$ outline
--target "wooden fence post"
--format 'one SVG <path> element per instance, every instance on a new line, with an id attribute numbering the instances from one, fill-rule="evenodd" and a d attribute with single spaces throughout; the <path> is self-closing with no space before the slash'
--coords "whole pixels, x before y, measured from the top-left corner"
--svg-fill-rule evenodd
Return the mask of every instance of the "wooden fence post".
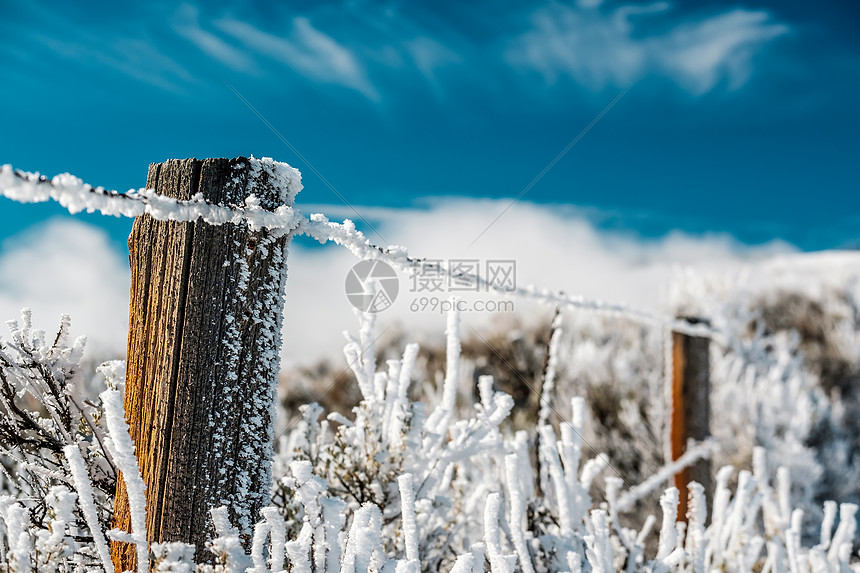
<path id="1" fill-rule="evenodd" d="M 147 509 L 147 537 L 150 542 L 182 541 L 196 546 L 196 559 L 210 562 L 213 557 L 204 547 L 212 532 L 210 507 L 229 505 L 231 520 L 247 541 L 260 509 L 269 503 L 274 410 L 279 359 L 284 285 L 289 234 L 280 231 L 250 230 L 246 223 L 216 226 L 200 221 L 189 223 L 157 221 L 146 215 L 135 220 L 129 240 L 131 283 L 125 410 L 146 487 Z M 150 166 L 146 186 L 169 198 L 188 199 L 199 193 L 210 203 L 236 207 L 253 193 L 265 210 L 290 202 L 296 190 L 284 188 L 281 169 L 291 169 L 270 160 L 240 159 L 171 160 Z M 129 532 L 130 520 L 128 498 L 122 478 L 118 479 L 113 526 Z M 134 546 L 112 541 L 111 552 L 117 572 L 135 569 Z"/>
<path id="2" fill-rule="evenodd" d="M 710 436 L 710 381 L 709 338 L 672 332 L 672 408 L 670 430 L 671 457 L 674 462 L 685 453 L 688 439 L 703 440 Z M 678 520 L 687 522 L 688 484 L 694 481 L 704 486 L 706 492 L 710 494 L 712 490 L 710 464 L 708 460 L 701 460 L 674 475 L 674 482 L 679 491 L 680 501 L 678 511 Z M 707 323 L 700 319 L 686 318 L 692 324 Z"/>

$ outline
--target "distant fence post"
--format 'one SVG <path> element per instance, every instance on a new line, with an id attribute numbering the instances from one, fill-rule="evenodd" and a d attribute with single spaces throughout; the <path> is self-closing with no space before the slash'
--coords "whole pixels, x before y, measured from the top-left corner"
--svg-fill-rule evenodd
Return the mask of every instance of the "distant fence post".
<path id="1" fill-rule="evenodd" d="M 703 440 L 710 436 L 710 365 L 709 354 L 710 338 L 694 336 L 672 331 L 672 405 L 670 429 L 670 444 L 672 461 L 676 460 L 685 454 L 688 439 Z M 700 483 L 708 494 L 712 495 L 710 464 L 708 460 L 701 460 L 674 475 L 674 481 L 680 495 L 680 502 L 678 510 L 678 520 L 687 521 L 688 484 L 694 481 Z M 703 319 L 685 318 L 692 324 L 706 323 Z"/>
<path id="2" fill-rule="evenodd" d="M 188 223 L 158 221 L 146 215 L 136 219 L 129 240 L 131 283 L 125 410 L 146 487 L 147 509 L 147 537 L 150 542 L 182 541 L 196 546 L 196 559 L 211 562 L 212 558 L 204 546 L 212 531 L 210 507 L 228 505 L 233 523 L 247 540 L 260 509 L 269 503 L 274 410 L 280 346 L 284 282 L 289 234 L 280 231 L 250 230 L 246 223 L 216 226 L 200 221 Z M 278 169 L 286 167 L 267 160 L 239 159 L 172 160 L 150 165 L 146 186 L 165 196 L 186 200 L 199 193 L 209 203 L 230 206 L 242 205 L 247 196 L 254 193 L 263 209 L 272 209 L 292 199 L 287 189 L 278 188 Z M 130 516 L 124 482 L 118 479 L 113 526 L 129 532 Z M 116 571 L 135 570 L 134 547 L 113 541 L 111 549 Z"/>

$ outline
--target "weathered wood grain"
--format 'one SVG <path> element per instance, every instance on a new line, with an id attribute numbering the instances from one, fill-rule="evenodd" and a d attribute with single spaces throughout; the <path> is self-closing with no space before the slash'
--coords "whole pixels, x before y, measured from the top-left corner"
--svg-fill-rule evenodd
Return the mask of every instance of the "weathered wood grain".
<path id="1" fill-rule="evenodd" d="M 162 222 L 145 215 L 135 221 L 129 241 L 131 278 L 128 360 L 125 408 L 147 491 L 147 531 L 149 542 L 182 541 L 194 544 L 199 560 L 212 560 L 205 545 L 212 533 L 209 511 L 213 506 L 229 505 L 232 519 L 244 536 L 249 535 L 260 508 L 267 504 L 271 483 L 271 444 L 288 235 L 278 232 L 249 230 L 246 225 Z M 236 206 L 254 191 L 264 209 L 283 204 L 283 190 L 272 188 L 266 169 L 254 168 L 246 158 L 233 159 L 171 160 L 150 166 L 146 186 L 172 198 L 187 199 L 200 192 L 208 202 Z M 121 478 L 117 486 L 114 526 L 127 531 L 130 524 L 127 495 Z M 113 542 L 112 553 L 117 571 L 134 569 L 135 553 L 131 545 Z"/>
<path id="2" fill-rule="evenodd" d="M 670 430 L 670 440 L 672 460 L 676 460 L 685 453 L 689 439 L 700 441 L 710 437 L 710 339 L 705 337 L 695 337 L 673 332 L 672 411 Z M 679 489 L 680 501 L 677 519 L 687 522 L 688 484 L 694 481 L 703 485 L 709 498 L 713 495 L 709 460 L 702 460 L 678 473 L 674 477 L 675 486 Z"/>

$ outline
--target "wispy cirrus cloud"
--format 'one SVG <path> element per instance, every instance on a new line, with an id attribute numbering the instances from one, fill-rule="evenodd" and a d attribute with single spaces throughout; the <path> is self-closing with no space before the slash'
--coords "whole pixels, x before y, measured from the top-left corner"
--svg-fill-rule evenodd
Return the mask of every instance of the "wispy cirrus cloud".
<path id="1" fill-rule="evenodd" d="M 569 5 L 553 2 L 535 10 L 531 15 L 531 27 L 510 41 L 504 57 L 515 69 L 539 72 L 550 85 L 564 75 L 591 89 L 624 85 L 648 75 L 657 75 L 669 78 L 693 95 L 700 95 L 711 91 L 724 81 L 729 89 L 740 88 L 752 75 L 754 57 L 767 43 L 790 30 L 786 25 L 776 22 L 767 12 L 739 9 L 688 19 L 674 17 L 669 3 L 660 2 L 645 6 L 625 5 L 607 8 L 598 0 Z"/>
<path id="2" fill-rule="evenodd" d="M 728 81 L 728 89 L 737 89 L 744 85 L 753 73 L 753 60 L 757 52 L 768 42 L 789 32 L 788 26 L 774 23 L 767 12 L 737 9 L 711 18 L 679 26 L 666 36 L 665 40 L 656 44 L 653 50 L 656 62 L 671 76 L 693 93 L 704 93 L 714 88 L 723 78 Z"/>
<path id="3" fill-rule="evenodd" d="M 159 47 L 143 34 L 130 33 L 123 35 L 104 37 L 88 31 L 80 31 L 69 34 L 55 34 L 39 31 L 31 34 L 31 38 L 52 53 L 80 68 L 99 71 L 106 70 L 132 78 L 140 82 L 171 92 L 182 92 L 189 83 L 194 83 L 195 79 L 185 66 Z"/>
<path id="4" fill-rule="evenodd" d="M 57 13 L 31 6 L 20 26 L 6 25 L 6 34 L 35 42 L 84 69 L 105 69 L 166 90 L 182 91 L 218 78 L 223 69 L 258 79 L 286 71 L 311 84 L 343 87 L 373 102 L 382 102 L 408 84 L 428 83 L 440 97 L 464 79 L 473 80 L 489 93 L 512 78 L 533 93 L 535 72 L 551 87 L 565 77 L 590 90 L 625 85 L 644 76 L 665 76 L 692 95 L 700 95 L 721 87 L 738 90 L 754 74 L 760 52 L 774 39 L 789 32 L 788 26 L 775 20 L 767 11 L 738 8 L 693 15 L 676 10 L 666 1 L 646 5 L 590 0 L 566 3 L 551 0 L 536 4 L 515 2 L 486 19 L 490 5 L 481 1 L 455 10 L 441 6 L 430 11 L 410 5 L 321 5 L 264 12 L 252 7 L 215 7 L 194 1 L 175 6 L 157 1 L 145 8 L 135 7 L 114 15 L 114 20 L 88 21 L 69 11 Z"/>
<path id="5" fill-rule="evenodd" d="M 449 65 L 458 64 L 463 61 L 462 56 L 442 43 L 427 36 L 419 36 L 403 44 L 405 49 L 411 57 L 416 68 L 429 80 L 435 83 L 437 79 L 437 71 Z"/>
<path id="6" fill-rule="evenodd" d="M 90 81 L 95 77 L 101 82 L 123 76 L 168 92 L 180 93 L 196 81 L 187 64 L 162 37 L 154 37 L 150 24 L 133 11 L 138 7 L 123 6 L 114 13 L 101 14 L 102 18 L 89 18 L 86 10 L 64 6 L 60 10 L 38 0 L 4 9 L 4 18 L 0 20 L 0 54 L 10 56 L 0 67 L 15 70 L 22 82 L 28 77 L 42 83 L 47 77 L 56 82 L 59 75 L 79 74 L 82 81 Z"/>
<path id="7" fill-rule="evenodd" d="M 221 31 L 240 43 L 248 52 L 271 59 L 307 77 L 318 81 L 339 85 L 356 90 L 372 100 L 377 100 L 379 95 L 369 79 L 363 65 L 352 51 L 333 37 L 316 28 L 308 17 L 298 16 L 293 18 L 289 25 L 289 31 L 283 35 L 277 35 L 263 30 L 248 22 L 228 17 L 215 21 L 214 25 Z"/>
<path id="8" fill-rule="evenodd" d="M 325 12 L 296 14 L 284 19 L 259 23 L 256 19 L 240 18 L 233 14 L 209 15 L 208 22 L 194 5 L 186 4 L 178 10 L 174 31 L 208 57 L 236 71 L 252 73 L 262 68 L 276 66 L 288 69 L 313 82 L 341 86 L 355 91 L 373 101 L 381 101 L 380 84 L 397 77 L 402 81 L 403 72 L 413 72 L 424 79 L 436 89 L 440 88 L 439 72 L 447 67 L 467 63 L 462 54 L 448 46 L 445 39 L 429 31 L 420 23 L 404 15 L 370 11 L 353 15 L 348 26 Z"/>
<path id="9" fill-rule="evenodd" d="M 178 10 L 174 18 L 173 30 L 181 37 L 190 42 L 206 55 L 233 70 L 248 72 L 253 71 L 256 66 L 252 58 L 241 49 L 231 45 L 215 34 L 202 28 L 199 21 L 199 8 L 191 4 L 183 4 Z"/>

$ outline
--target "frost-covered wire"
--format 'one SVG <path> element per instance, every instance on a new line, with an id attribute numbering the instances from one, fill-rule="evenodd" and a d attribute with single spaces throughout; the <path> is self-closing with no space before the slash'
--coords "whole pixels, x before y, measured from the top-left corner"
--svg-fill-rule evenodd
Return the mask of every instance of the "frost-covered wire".
<path id="1" fill-rule="evenodd" d="M 25 172 L 13 169 L 11 165 L 2 165 L 0 169 L 0 195 L 22 203 L 38 203 L 54 200 L 73 214 L 84 211 L 95 212 L 110 216 L 136 217 L 147 214 L 158 220 L 188 222 L 201 220 L 214 225 L 246 222 L 251 229 L 275 229 L 294 230 L 302 219 L 301 213 L 287 204 L 270 211 L 262 208 L 257 198 L 252 195 L 245 199 L 244 204 L 235 208 L 216 205 L 206 202 L 200 193 L 190 200 L 177 200 L 157 194 L 153 189 L 143 188 L 122 193 L 90 185 L 68 173 L 58 175 L 50 179 L 38 173 Z M 286 164 L 266 159 L 250 158 L 251 169 L 260 169 L 263 165 L 275 180 L 271 184 L 291 190 L 293 196 L 301 187 L 299 172 Z"/>
<path id="2" fill-rule="evenodd" d="M 691 445 L 678 459 L 667 464 L 643 482 L 632 488 L 619 497 L 617 507 L 619 513 L 628 510 L 639 500 L 662 485 L 680 471 L 702 459 L 706 459 L 711 456 L 715 448 L 715 443 L 709 440 Z"/>
<path id="3" fill-rule="evenodd" d="M 549 421 L 552 409 L 551 404 L 555 394 L 555 385 L 559 364 L 559 358 L 561 342 L 564 332 L 561 325 L 562 325 L 563 314 L 557 309 L 552 324 L 552 332 L 549 344 L 547 363 L 543 383 L 541 390 L 541 405 L 538 417 L 538 426 L 542 426 L 550 422 Z"/>
<path id="4" fill-rule="evenodd" d="M 322 243 L 332 242 L 347 248 L 361 259 L 382 259 L 405 272 L 424 259 L 411 258 L 405 248 L 396 246 L 382 248 L 372 244 L 349 219 L 337 224 L 319 213 L 305 217 L 297 208 L 285 204 L 272 211 L 264 210 L 253 196 L 246 199 L 243 205 L 233 208 L 209 204 L 198 195 L 188 202 L 165 197 L 145 188 L 122 193 L 92 186 L 67 173 L 49 179 L 39 174 L 14 170 L 10 164 L 0 168 L 0 195 L 19 202 L 35 202 L 56 201 L 72 213 L 97 211 L 107 215 L 133 217 L 148 214 L 157 220 L 178 221 L 204 221 L 211 224 L 246 223 L 253 229 L 277 229 L 310 236 Z M 535 286 L 507 288 L 476 275 L 475 280 L 480 287 L 504 296 L 522 298 L 557 307 L 595 312 L 625 318 L 643 323 L 667 326 L 673 330 L 693 336 L 706 336 L 722 342 L 725 338 L 720 331 L 703 324 L 693 324 L 644 309 L 562 293 Z M 277 177 L 273 184 L 288 188 L 293 196 L 301 186 L 299 172 L 285 163 L 251 158 L 252 166 L 263 163 Z M 453 277 L 454 271 L 445 263 L 438 263 L 440 272 Z"/>
<path id="5" fill-rule="evenodd" d="M 531 285 L 524 287 L 507 288 L 478 276 L 472 277 L 480 288 L 508 297 L 517 297 L 560 308 L 589 311 L 607 315 L 621 317 L 642 323 L 666 326 L 675 331 L 693 336 L 709 337 L 723 343 L 725 336 L 714 328 L 704 324 L 694 324 L 650 311 L 622 304 L 606 302 L 575 295 L 570 295 Z M 301 222 L 297 232 L 311 237 L 322 243 L 333 242 L 348 249 L 357 257 L 363 259 L 381 259 L 404 272 L 410 272 L 416 264 L 425 260 L 410 256 L 406 248 L 401 246 L 380 247 L 373 244 L 357 229 L 352 221 L 346 220 L 342 223 L 332 222 L 325 215 L 316 213 Z M 445 276 L 455 276 L 455 272 L 444 262 L 438 262 L 436 270 Z"/>

